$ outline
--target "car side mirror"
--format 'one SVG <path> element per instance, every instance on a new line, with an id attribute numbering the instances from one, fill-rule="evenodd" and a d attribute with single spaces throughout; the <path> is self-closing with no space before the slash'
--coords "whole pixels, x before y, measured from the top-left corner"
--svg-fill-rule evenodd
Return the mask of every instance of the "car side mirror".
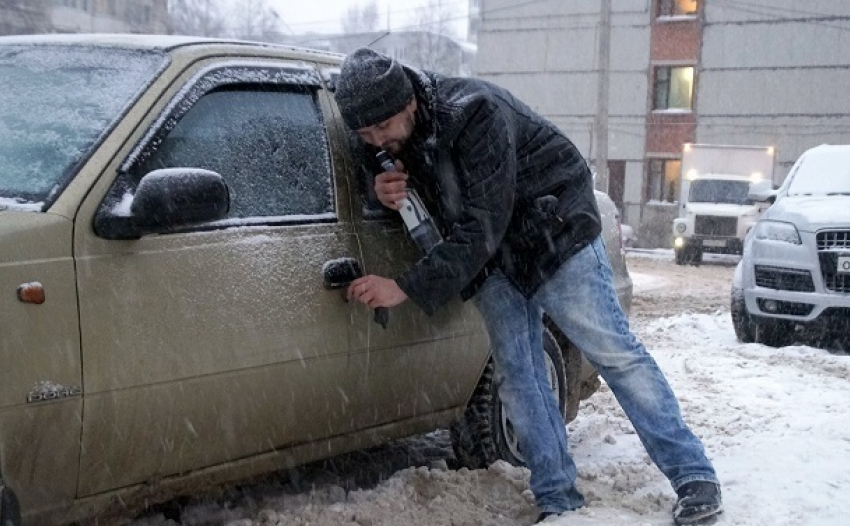
<path id="1" fill-rule="evenodd" d="M 218 173 L 207 170 L 194 168 L 169 168 L 156 170 L 145 175 L 139 183 L 129 208 L 129 215 L 119 215 L 113 212 L 99 211 L 95 226 L 98 234 L 109 239 L 134 239 L 146 234 L 162 233 L 197 224 L 226 218 L 230 204 L 229 190 L 223 179 Z"/>
<path id="2" fill-rule="evenodd" d="M 767 180 L 763 180 L 753 183 L 749 188 L 748 199 L 757 202 L 767 202 L 771 203 L 775 202 L 776 196 L 778 195 L 778 191 L 774 189 L 771 181 Z"/>

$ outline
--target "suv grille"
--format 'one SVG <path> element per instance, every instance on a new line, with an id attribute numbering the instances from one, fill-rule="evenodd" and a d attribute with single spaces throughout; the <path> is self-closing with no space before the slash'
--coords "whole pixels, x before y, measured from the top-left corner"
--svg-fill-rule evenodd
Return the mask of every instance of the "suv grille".
<path id="1" fill-rule="evenodd" d="M 804 292 L 814 292 L 815 290 L 813 279 L 810 272 L 806 270 L 755 265 L 755 281 L 757 286 L 776 290 L 780 290 Z"/>
<path id="2" fill-rule="evenodd" d="M 816 236 L 820 266 L 824 281 L 824 287 L 828 290 L 841 293 L 850 293 L 850 274 L 841 274 L 837 272 L 838 259 L 839 255 L 850 253 L 850 231 L 846 230 L 839 231 L 826 231 L 818 232 Z"/>
<path id="3" fill-rule="evenodd" d="M 845 250 L 850 251 L 850 231 L 826 231 L 824 232 L 819 232 L 816 238 L 818 251 Z"/>
<path id="4" fill-rule="evenodd" d="M 707 216 L 698 215 L 695 219 L 695 233 L 698 235 L 720 236 L 735 237 L 737 234 L 737 217 Z"/>

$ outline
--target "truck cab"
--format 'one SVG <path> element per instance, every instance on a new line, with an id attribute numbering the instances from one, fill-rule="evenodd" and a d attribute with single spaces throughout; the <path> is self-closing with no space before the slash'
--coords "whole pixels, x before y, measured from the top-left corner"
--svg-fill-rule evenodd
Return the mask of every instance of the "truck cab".
<path id="1" fill-rule="evenodd" d="M 766 207 L 764 203 L 754 202 L 748 196 L 752 184 L 764 180 L 773 181 L 774 148 L 770 147 L 751 147 L 686 144 L 683 151 L 682 171 L 680 178 L 679 216 L 673 222 L 673 247 L 677 264 L 700 264 L 704 252 L 727 254 L 742 254 L 745 235 L 758 220 Z"/>

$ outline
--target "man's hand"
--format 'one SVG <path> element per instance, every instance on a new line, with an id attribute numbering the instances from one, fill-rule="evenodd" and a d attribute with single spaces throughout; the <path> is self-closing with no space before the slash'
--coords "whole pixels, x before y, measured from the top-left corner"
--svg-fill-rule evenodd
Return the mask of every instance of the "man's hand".
<path id="1" fill-rule="evenodd" d="M 349 286 L 347 290 L 347 296 L 349 300 L 354 300 L 365 304 L 371 308 L 382 307 L 395 307 L 408 299 L 407 295 L 400 289 L 394 280 L 374 275 L 368 275 L 354 280 Z"/>
<path id="2" fill-rule="evenodd" d="M 400 160 L 395 160 L 396 172 L 385 172 L 376 176 L 374 187 L 378 198 L 383 205 L 394 210 L 399 210 L 401 207 L 397 202 L 407 197 L 406 186 L 407 175 Z"/>

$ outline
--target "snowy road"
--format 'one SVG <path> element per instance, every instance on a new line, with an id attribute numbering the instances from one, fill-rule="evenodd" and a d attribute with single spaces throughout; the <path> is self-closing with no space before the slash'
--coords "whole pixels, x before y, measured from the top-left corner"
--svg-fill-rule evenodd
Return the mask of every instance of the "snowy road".
<path id="1" fill-rule="evenodd" d="M 850 504 L 845 494 L 850 480 L 850 358 L 803 346 L 774 349 L 755 344 L 744 345 L 736 342 L 728 312 L 728 292 L 735 259 L 714 258 L 700 268 L 674 266 L 671 253 L 632 253 L 628 260 L 637 287 L 631 322 L 663 369 L 679 397 L 686 420 L 703 439 L 724 485 L 725 512 L 715 524 L 756 526 L 847 525 Z M 381 525 L 528 525 L 537 514 L 527 490 L 527 471 L 502 464 L 480 471 L 446 469 L 453 463 L 446 433 L 437 433 L 319 463 L 246 487 L 228 489 L 217 495 L 185 502 L 180 524 L 376 526 Z M 650 464 L 629 423 L 605 386 L 583 404 L 578 418 L 569 427 L 571 448 L 579 468 L 579 486 L 589 505 L 552 523 L 561 526 L 669 525 L 674 493 L 658 470 Z M 175 525 L 161 511 L 135 521 L 134 526 Z"/>

